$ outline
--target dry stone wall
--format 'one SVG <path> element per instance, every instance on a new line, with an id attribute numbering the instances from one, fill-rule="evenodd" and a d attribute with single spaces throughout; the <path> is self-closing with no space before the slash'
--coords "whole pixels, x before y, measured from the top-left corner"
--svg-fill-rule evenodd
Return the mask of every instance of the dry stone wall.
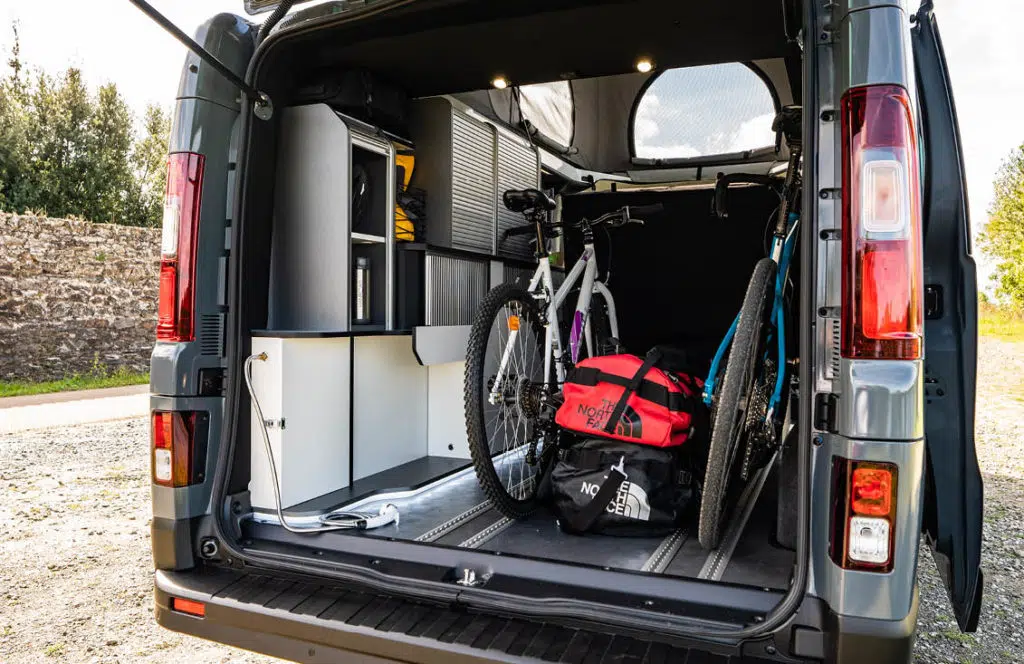
<path id="1" fill-rule="evenodd" d="M 160 230 L 0 213 L 0 380 L 51 380 L 78 373 L 85 374 L 100 366 L 111 371 L 121 367 L 145 372 L 154 341 L 158 290 Z"/>

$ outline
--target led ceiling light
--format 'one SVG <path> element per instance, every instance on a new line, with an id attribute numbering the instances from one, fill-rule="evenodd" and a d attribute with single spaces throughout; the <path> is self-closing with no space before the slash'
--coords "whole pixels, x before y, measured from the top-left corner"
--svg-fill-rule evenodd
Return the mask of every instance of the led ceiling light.
<path id="1" fill-rule="evenodd" d="M 492 79 L 491 83 L 494 88 L 500 90 L 506 89 L 509 84 L 509 80 L 502 75 L 497 75 Z"/>
<path id="2" fill-rule="evenodd" d="M 654 69 L 654 64 L 651 59 L 645 57 L 637 60 L 635 64 L 636 70 L 641 73 L 648 73 Z"/>

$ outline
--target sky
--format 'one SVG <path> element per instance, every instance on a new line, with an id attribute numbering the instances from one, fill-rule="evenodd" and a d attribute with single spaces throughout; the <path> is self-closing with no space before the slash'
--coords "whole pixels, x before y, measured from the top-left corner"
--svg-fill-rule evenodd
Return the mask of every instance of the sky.
<path id="1" fill-rule="evenodd" d="M 6 56 L 11 44 L 10 23 L 20 21 L 23 60 L 54 74 L 71 65 L 81 68 L 91 85 L 114 81 L 138 115 L 149 101 L 171 106 L 186 49 L 155 25 L 127 0 L 0 0 L 0 48 Z M 976 232 L 984 225 L 992 198 L 992 181 L 1001 162 L 1014 147 L 1024 143 L 1024 122 L 1019 120 L 1024 103 L 1024 42 L 1019 33 L 1024 21 L 1024 1 L 1015 0 L 934 0 L 954 90 L 964 149 L 973 224 Z M 223 10 L 243 14 L 243 0 L 149 0 L 153 5 L 190 34 L 206 18 Z"/>

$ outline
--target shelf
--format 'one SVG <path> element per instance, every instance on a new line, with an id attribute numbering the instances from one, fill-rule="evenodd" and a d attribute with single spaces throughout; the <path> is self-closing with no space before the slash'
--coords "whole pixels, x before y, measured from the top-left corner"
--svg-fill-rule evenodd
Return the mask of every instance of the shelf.
<path id="1" fill-rule="evenodd" d="M 297 517 L 322 514 L 349 503 L 378 494 L 409 491 L 418 489 L 447 476 L 468 468 L 472 463 L 470 459 L 427 456 L 383 471 L 355 481 L 352 485 L 287 508 L 288 515 Z"/>
<path id="2" fill-rule="evenodd" d="M 351 234 L 352 242 L 356 244 L 382 244 L 386 243 L 386 237 L 363 233 L 352 232 Z"/>
<path id="3" fill-rule="evenodd" d="M 412 330 L 386 330 L 384 326 L 370 325 L 354 325 L 350 331 L 324 330 L 254 330 L 250 333 L 252 337 L 265 338 L 306 339 L 342 338 L 366 336 L 393 336 L 412 335 Z"/>

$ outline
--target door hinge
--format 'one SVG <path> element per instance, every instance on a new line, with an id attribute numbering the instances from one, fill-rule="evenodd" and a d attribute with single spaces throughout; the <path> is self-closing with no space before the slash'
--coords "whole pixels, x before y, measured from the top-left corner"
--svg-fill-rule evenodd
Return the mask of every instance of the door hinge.
<path id="1" fill-rule="evenodd" d="M 833 393 L 817 393 L 815 397 L 814 418 L 814 428 L 821 431 L 825 431 L 831 433 L 836 433 L 837 429 L 836 424 L 836 416 L 838 401 L 837 395 Z"/>

